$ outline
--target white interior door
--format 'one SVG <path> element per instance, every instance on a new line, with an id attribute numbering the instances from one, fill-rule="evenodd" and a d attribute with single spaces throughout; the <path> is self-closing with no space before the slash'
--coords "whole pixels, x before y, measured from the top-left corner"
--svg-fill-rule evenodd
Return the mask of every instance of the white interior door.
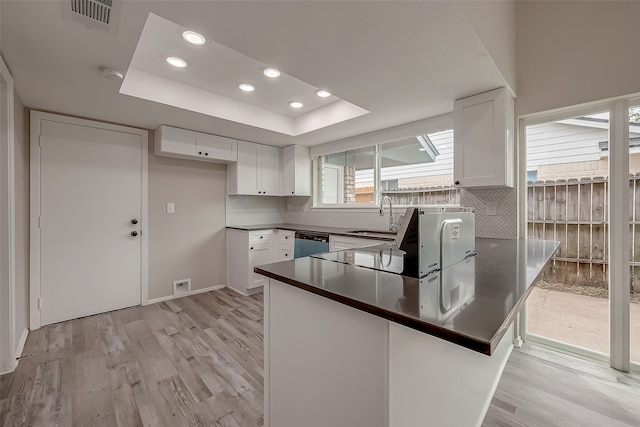
<path id="1" fill-rule="evenodd" d="M 141 300 L 141 139 L 141 135 L 41 119 L 40 145 L 40 320 L 43 325 L 140 304 Z"/>

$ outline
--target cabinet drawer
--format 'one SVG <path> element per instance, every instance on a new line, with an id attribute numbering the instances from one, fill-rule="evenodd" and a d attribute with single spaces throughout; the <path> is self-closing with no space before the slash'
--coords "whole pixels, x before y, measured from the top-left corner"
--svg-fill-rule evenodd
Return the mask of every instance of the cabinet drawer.
<path id="1" fill-rule="evenodd" d="M 278 260 L 281 261 L 294 259 L 294 254 L 293 247 L 289 248 L 282 248 L 282 246 L 279 250 L 278 256 Z"/>
<path id="2" fill-rule="evenodd" d="M 295 232 L 290 230 L 279 230 L 277 231 L 278 235 L 278 240 L 279 244 L 283 246 L 287 245 L 294 246 Z"/>
<path id="3" fill-rule="evenodd" d="M 271 242 L 273 234 L 273 230 L 258 230 L 254 231 L 249 231 L 249 245 L 259 244 Z"/>

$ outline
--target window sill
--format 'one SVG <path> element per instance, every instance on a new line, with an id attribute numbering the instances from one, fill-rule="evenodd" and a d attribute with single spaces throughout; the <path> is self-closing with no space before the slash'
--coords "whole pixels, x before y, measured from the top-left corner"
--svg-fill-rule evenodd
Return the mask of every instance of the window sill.
<path id="1" fill-rule="evenodd" d="M 339 206 L 316 206 L 310 207 L 311 211 L 333 212 L 355 212 L 359 213 L 366 212 L 379 212 L 379 207 L 374 205 L 360 206 Z M 435 204 L 431 205 L 393 205 L 393 210 L 397 209 L 399 212 L 411 207 L 420 208 L 449 208 L 454 207 L 458 208 L 462 205 L 446 204 Z M 385 203 L 384 208 L 385 212 L 388 211 L 388 204 Z"/>

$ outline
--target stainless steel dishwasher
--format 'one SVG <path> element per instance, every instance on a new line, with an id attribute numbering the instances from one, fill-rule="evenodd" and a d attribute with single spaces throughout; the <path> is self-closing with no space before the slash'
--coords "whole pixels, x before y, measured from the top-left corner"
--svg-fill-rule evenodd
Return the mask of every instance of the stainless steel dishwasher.
<path id="1" fill-rule="evenodd" d="M 329 252 L 329 233 L 300 231 L 296 231 L 295 235 L 294 252 L 294 258 L 299 258 L 321 253 Z"/>

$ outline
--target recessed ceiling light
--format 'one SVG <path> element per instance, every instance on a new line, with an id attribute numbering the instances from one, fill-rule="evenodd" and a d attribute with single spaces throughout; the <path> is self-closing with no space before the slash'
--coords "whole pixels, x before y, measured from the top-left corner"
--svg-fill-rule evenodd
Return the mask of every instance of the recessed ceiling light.
<path id="1" fill-rule="evenodd" d="M 187 61 L 181 58 L 173 56 L 168 56 L 167 58 L 166 56 L 166 61 L 171 65 L 177 68 L 183 68 L 187 66 Z"/>
<path id="2" fill-rule="evenodd" d="M 323 90 L 319 90 L 316 92 L 317 96 L 324 98 L 328 97 L 332 94 L 330 92 Z"/>
<path id="3" fill-rule="evenodd" d="M 292 101 L 288 104 L 293 108 L 298 109 L 302 107 L 303 107 L 303 103 L 302 103 L 298 101 Z"/>
<path id="4" fill-rule="evenodd" d="M 251 92 L 255 90 L 254 86 L 250 85 L 251 84 L 242 83 L 244 84 L 240 84 L 239 87 L 242 91 L 249 92 Z"/>
<path id="5" fill-rule="evenodd" d="M 263 70 L 263 74 L 268 77 L 273 78 L 279 77 L 281 73 L 280 72 L 280 71 L 274 68 L 267 68 Z"/>
<path id="6" fill-rule="evenodd" d="M 186 30 L 188 31 L 183 31 L 182 35 L 184 39 L 185 40 L 190 43 L 196 45 L 201 45 L 205 44 L 206 40 L 204 36 L 199 33 L 195 32 L 196 31 Z"/>

